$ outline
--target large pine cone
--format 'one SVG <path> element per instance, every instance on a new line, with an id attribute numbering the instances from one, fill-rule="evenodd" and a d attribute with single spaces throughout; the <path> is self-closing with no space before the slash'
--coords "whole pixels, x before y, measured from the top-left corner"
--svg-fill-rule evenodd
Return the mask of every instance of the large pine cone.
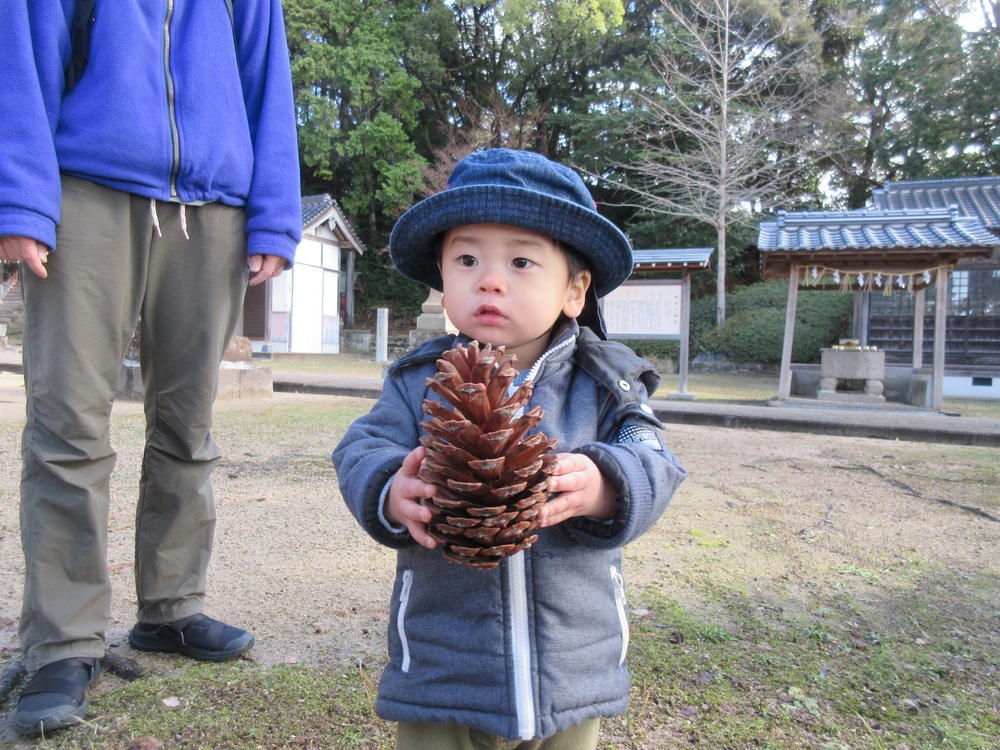
<path id="1" fill-rule="evenodd" d="M 488 343 L 481 351 L 477 341 L 466 347 L 460 345 L 444 353 L 438 362 L 439 374 L 426 380 L 430 389 L 441 395 L 451 408 L 429 399 L 423 402 L 423 412 L 429 417 L 421 423 L 427 432 L 420 441 L 428 450 L 419 478 L 438 487 L 436 495 L 421 502 L 435 514 L 427 527 L 428 533 L 442 545 L 445 558 L 480 569 L 496 568 L 502 558 L 527 548 L 537 540 L 538 513 L 547 496 L 548 477 L 556 460 L 550 452 L 558 442 L 538 432 L 524 440 L 524 436 L 541 421 L 543 414 L 540 406 L 516 417 L 531 396 L 533 387 L 529 380 L 507 398 L 508 388 L 517 375 L 515 355 L 506 355 L 502 346 L 494 350 Z"/>

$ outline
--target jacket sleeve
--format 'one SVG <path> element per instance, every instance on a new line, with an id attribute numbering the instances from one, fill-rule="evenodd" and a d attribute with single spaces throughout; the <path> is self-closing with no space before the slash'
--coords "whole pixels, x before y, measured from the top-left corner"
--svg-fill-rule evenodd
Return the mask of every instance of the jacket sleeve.
<path id="1" fill-rule="evenodd" d="M 301 192 L 295 114 L 289 56 L 280 0 L 239 0 L 233 4 L 235 32 L 243 90 L 254 153 L 254 173 L 246 206 L 248 243 L 248 254 L 269 254 L 284 257 L 290 264 L 294 261 L 295 249 L 301 238 Z"/>
<path id="2" fill-rule="evenodd" d="M 614 361 L 631 365 L 609 377 L 608 372 L 599 373 L 600 363 L 583 361 L 581 365 L 603 385 L 601 392 L 604 397 L 598 432 L 601 440 L 581 445 L 574 451 L 589 456 L 616 490 L 617 506 L 615 518 L 610 522 L 586 518 L 573 518 L 566 522 L 569 533 L 582 544 L 605 548 L 624 546 L 648 531 L 663 514 L 677 489 L 686 476 L 686 470 L 663 443 L 660 434 L 663 427 L 648 404 L 648 395 L 659 382 L 659 377 L 648 364 L 630 352 L 620 352 Z M 617 392 L 611 384 L 619 386 Z"/>
<path id="3" fill-rule="evenodd" d="M 379 514 L 380 499 L 383 489 L 402 464 L 404 459 L 419 443 L 419 422 L 422 415 L 413 413 L 412 398 L 406 398 L 406 378 L 399 376 L 387 378 L 384 383 L 382 395 L 368 414 L 354 421 L 334 451 L 332 457 L 345 503 L 363 528 L 379 543 L 396 548 L 414 544 L 408 532 L 394 533 L 381 521 Z"/>
<path id="4" fill-rule="evenodd" d="M 617 499 L 616 515 L 611 524 L 586 518 L 570 519 L 570 533 L 582 543 L 600 547 L 620 547 L 632 542 L 651 528 L 665 511 L 676 490 L 686 476 L 686 471 L 675 456 L 665 447 L 657 449 L 644 442 L 622 443 L 590 443 L 579 447 L 577 451 L 592 458 L 607 480 L 615 487 Z"/>
<path id="5" fill-rule="evenodd" d="M 0 235 L 21 235 L 33 238 L 54 249 L 56 238 L 55 228 L 60 218 L 61 189 L 54 139 L 63 87 L 64 65 L 69 55 L 69 36 L 67 14 L 73 15 L 75 3 L 56 0 L 3 0 L 0 4 L 0 46 L 3 50 L 3 60 L 0 64 L 3 82 L 0 86 Z"/>

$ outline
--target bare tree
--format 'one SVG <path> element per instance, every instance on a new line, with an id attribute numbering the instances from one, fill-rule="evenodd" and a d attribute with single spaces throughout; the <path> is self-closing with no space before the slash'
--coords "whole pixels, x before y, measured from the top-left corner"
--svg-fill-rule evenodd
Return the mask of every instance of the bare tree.
<path id="1" fill-rule="evenodd" d="M 516 114 L 498 95 L 487 97 L 486 103 L 465 102 L 458 105 L 463 127 L 449 131 L 446 145 L 433 149 L 430 164 L 422 170 L 426 182 L 421 194 L 423 198 L 444 189 L 451 171 L 460 160 L 475 151 L 486 148 L 503 147 L 514 149 L 532 149 L 539 142 L 539 133 L 544 132 L 544 113 Z"/>
<path id="2" fill-rule="evenodd" d="M 655 61 L 656 87 L 639 94 L 636 132 L 638 157 L 626 163 L 615 164 L 614 180 L 638 197 L 637 205 L 653 212 L 697 219 L 716 228 L 718 245 L 717 268 L 718 323 L 725 321 L 726 261 L 726 229 L 739 212 L 758 209 L 803 181 L 805 171 L 815 170 L 822 143 L 819 133 L 832 94 L 821 84 L 818 57 L 819 39 L 804 13 L 798 17 L 786 15 L 789 5 L 770 0 L 672 0 L 663 4 L 665 50 Z"/>

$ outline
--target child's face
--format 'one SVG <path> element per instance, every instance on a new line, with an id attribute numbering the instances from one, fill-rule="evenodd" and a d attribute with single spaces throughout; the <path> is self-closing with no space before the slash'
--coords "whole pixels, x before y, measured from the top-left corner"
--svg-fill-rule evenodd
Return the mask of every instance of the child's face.
<path id="1" fill-rule="evenodd" d="M 531 231 L 507 225 L 483 224 L 459 227 L 445 233 L 440 262 L 443 284 L 443 304 L 451 321 L 463 334 L 482 343 L 506 347 L 506 352 L 517 355 L 517 365 L 521 370 L 530 367 L 546 349 L 551 329 L 561 313 L 574 319 L 582 312 L 591 273 L 584 271 L 575 279 L 571 279 L 566 257 L 554 239 Z"/>

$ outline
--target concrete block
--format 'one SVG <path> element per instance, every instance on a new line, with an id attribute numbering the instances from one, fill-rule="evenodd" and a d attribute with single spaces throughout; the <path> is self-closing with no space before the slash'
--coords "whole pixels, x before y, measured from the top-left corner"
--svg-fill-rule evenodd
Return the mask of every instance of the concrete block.
<path id="1" fill-rule="evenodd" d="M 270 368 L 255 367 L 236 371 L 240 373 L 240 398 L 270 398 L 273 394 L 273 385 L 272 372 Z"/>
<path id="2" fill-rule="evenodd" d="M 817 394 L 818 401 L 827 401 L 843 403 L 866 404 L 880 404 L 885 402 L 885 398 L 880 395 L 873 395 L 861 392 L 847 392 L 820 390 Z"/>
<path id="3" fill-rule="evenodd" d="M 236 399 L 240 398 L 241 386 L 241 380 L 240 376 L 241 370 L 224 367 L 220 368 L 216 400 Z"/>
<path id="4" fill-rule="evenodd" d="M 349 352 L 368 353 L 372 351 L 373 347 L 373 338 L 371 332 L 363 330 L 341 330 L 340 351 Z"/>
<path id="5" fill-rule="evenodd" d="M 907 402 L 913 405 L 922 407 L 931 408 L 933 401 L 933 375 L 923 374 L 914 374 L 910 382 Z"/>
<path id="6" fill-rule="evenodd" d="M 224 362 L 220 368 L 216 400 L 223 400 L 245 398 L 270 398 L 273 394 L 272 369 L 253 366 L 234 365 Z M 116 398 L 141 401 L 144 391 L 139 366 L 133 363 L 127 362 L 121 368 Z"/>

